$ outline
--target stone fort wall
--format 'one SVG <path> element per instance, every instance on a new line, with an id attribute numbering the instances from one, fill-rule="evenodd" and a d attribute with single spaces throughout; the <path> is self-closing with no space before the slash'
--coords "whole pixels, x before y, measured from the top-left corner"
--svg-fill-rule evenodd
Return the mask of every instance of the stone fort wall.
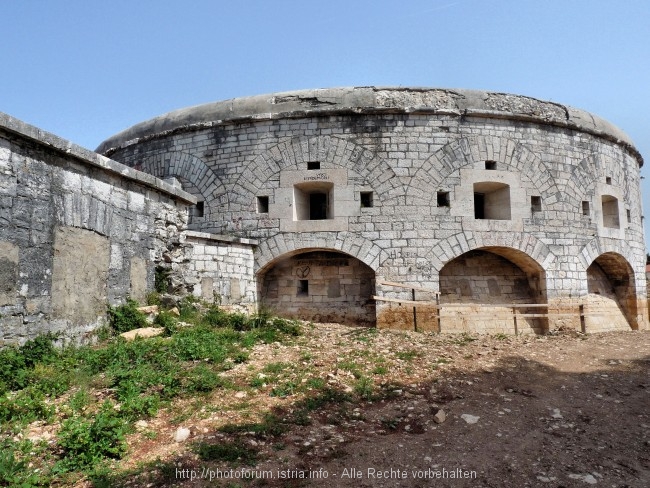
<path id="1" fill-rule="evenodd" d="M 550 321 L 523 320 L 532 331 L 565 326 L 597 331 L 619 324 L 621 328 L 644 328 L 647 323 L 645 263 L 639 169 L 643 160 L 625 134 L 601 119 L 570 107 L 520 96 L 459 90 L 366 88 L 295 92 L 240 99 L 181 110 L 138 125 L 104 142 L 97 150 L 123 163 L 161 178 L 175 177 L 199 202 L 191 211 L 190 230 L 252 240 L 253 270 L 245 279 L 256 284 L 258 301 L 275 300 L 272 290 L 285 289 L 292 307 L 302 308 L 303 318 L 314 317 L 338 301 L 346 320 L 365 320 L 365 312 L 351 315 L 360 298 L 351 292 L 348 305 L 338 297 L 318 296 L 327 305 L 301 307 L 300 280 L 293 266 L 286 266 L 286 259 L 317 251 L 335 252 L 373 270 L 365 292 L 399 300 L 412 298 L 410 290 L 382 285 L 387 281 L 428 288 L 435 293 L 417 292 L 419 298 L 449 304 L 466 295 L 467 308 L 446 309 L 444 322 L 426 326 L 452 331 L 512 332 L 512 315 L 501 321 L 484 320 L 476 310 L 513 313 L 509 305 L 516 304 L 519 296 L 556 314 Z M 396 302 L 377 302 L 375 321 L 380 326 L 412 328 L 409 308 Z M 485 259 L 477 267 L 467 264 L 466 254 L 479 251 Z M 345 270 L 319 271 L 337 280 Z M 588 310 L 582 323 L 576 313 L 580 304 Z M 478 269 L 487 280 L 465 279 Z M 589 284 L 610 283 L 606 293 Z M 447 287 L 444 282 L 464 280 L 466 285 Z"/>
<path id="2" fill-rule="evenodd" d="M 0 345 L 23 342 L 46 332 L 60 333 L 63 338 L 83 340 L 97 327 L 104 323 L 108 304 L 122 304 L 128 295 L 143 301 L 147 291 L 153 288 L 155 261 L 181 233 L 187 224 L 187 206 L 196 202 L 192 196 L 148 175 L 141 173 L 0 113 Z"/>

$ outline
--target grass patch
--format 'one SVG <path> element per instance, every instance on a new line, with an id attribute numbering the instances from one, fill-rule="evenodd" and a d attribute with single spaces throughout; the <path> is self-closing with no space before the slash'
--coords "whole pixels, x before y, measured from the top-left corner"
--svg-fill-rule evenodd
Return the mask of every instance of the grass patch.
<path id="1" fill-rule="evenodd" d="M 377 375 L 384 375 L 388 373 L 388 368 L 384 365 L 378 365 L 372 370 L 372 374 Z"/>
<path id="2" fill-rule="evenodd" d="M 395 354 L 396 357 L 401 360 L 406 361 L 411 361 L 421 356 L 423 354 L 419 352 L 414 350 L 410 350 L 408 351 L 400 351 Z"/>
<path id="3" fill-rule="evenodd" d="M 126 437 L 133 429 L 136 420 L 152 417 L 162 408 L 168 407 L 174 398 L 195 398 L 194 408 L 185 408 L 182 414 L 186 419 L 205 406 L 204 394 L 233 386 L 221 377 L 222 372 L 248 360 L 250 348 L 256 344 L 287 341 L 301 333 L 299 323 L 262 314 L 250 318 L 242 314 L 231 314 L 188 297 L 179 304 L 181 319 L 193 323 L 192 327 L 177 328 L 177 318 L 164 311 L 158 315 L 157 324 L 165 328 L 168 337 L 141 338 L 128 342 L 115 334 L 145 325 L 144 315 L 137 310 L 137 303 L 129 299 L 123 306 L 109 308 L 110 329 L 106 341 L 97 346 L 55 348 L 56 336 L 50 334 L 38 337 L 21 347 L 8 347 L 0 351 L 0 427 L 2 447 L 0 455 L 0 486 L 44 486 L 65 483 L 84 474 L 101 483 L 108 478 L 100 473 L 106 462 L 122 458 L 127 452 Z M 50 422 L 56 420 L 62 423 L 55 444 L 37 459 L 32 459 L 37 452 L 33 446 L 24 449 L 5 435 L 14 436 L 35 420 Z M 250 429 L 260 436 L 276 436 L 283 430 L 283 424 L 271 416 Z M 298 386 L 286 380 L 275 390 L 278 396 L 292 395 Z M 278 374 L 292 369 L 290 363 L 277 363 L 270 366 Z M 250 453 L 239 452 L 236 459 L 252 459 Z M 103 403 L 97 404 L 98 389 Z"/>

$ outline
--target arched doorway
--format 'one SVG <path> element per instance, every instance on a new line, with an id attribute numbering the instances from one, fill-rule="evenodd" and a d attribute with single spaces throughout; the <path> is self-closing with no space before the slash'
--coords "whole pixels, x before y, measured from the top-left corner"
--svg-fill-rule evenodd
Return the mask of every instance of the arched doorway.
<path id="1" fill-rule="evenodd" d="M 608 252 L 597 257 L 587 269 L 588 293 L 586 300 L 586 315 L 585 320 L 587 330 L 596 330 L 600 331 L 637 329 L 637 300 L 633 269 L 624 257 L 616 253 Z"/>
<path id="2" fill-rule="evenodd" d="M 440 271 L 441 331 L 448 332 L 513 333 L 542 333 L 548 329 L 548 321 L 543 317 L 528 317 L 524 315 L 537 315 L 546 313 L 546 308 L 528 307 L 517 307 L 517 305 L 546 304 L 546 277 L 543 268 L 527 254 L 514 249 L 502 247 L 486 247 L 467 252 L 448 262 Z"/>
<path id="3" fill-rule="evenodd" d="M 372 297 L 375 292 L 375 274 L 373 270 L 358 259 L 338 251 L 322 250 L 309 250 L 281 257 L 273 261 L 258 273 L 258 283 L 260 302 L 282 316 L 318 322 L 335 322 L 351 325 L 374 326 L 376 322 L 375 307 Z"/>

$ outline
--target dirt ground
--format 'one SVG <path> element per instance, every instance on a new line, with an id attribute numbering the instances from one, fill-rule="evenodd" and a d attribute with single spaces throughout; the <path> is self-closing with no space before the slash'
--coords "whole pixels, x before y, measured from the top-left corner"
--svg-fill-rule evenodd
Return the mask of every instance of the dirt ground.
<path id="1" fill-rule="evenodd" d="M 298 400 L 294 394 L 282 399 L 269 395 L 270 384 L 233 393 L 232 403 L 222 394 L 210 401 L 222 406 L 208 409 L 212 414 L 190 416 L 183 424 L 192 432 L 187 444 L 168 442 L 177 427 L 160 418 L 150 424 L 161 432 L 156 441 L 133 438 L 132 449 L 143 454 L 131 457 L 131 463 L 153 459 L 174 459 L 175 472 L 156 477 L 131 479 L 129 486 L 414 487 L 588 487 L 650 487 L 650 332 L 629 332 L 586 335 L 571 333 L 539 337 L 474 336 L 449 337 L 405 332 L 377 331 L 370 333 L 334 324 L 317 324 L 294 344 L 256 346 L 249 362 L 228 372 L 232 379 L 246 386 L 271 361 L 288 361 L 298 382 L 320 377 L 331 387 L 352 393 L 359 376 L 371 375 L 375 396 L 372 401 L 333 402 L 311 413 L 301 425 L 291 424 L 289 431 L 274 438 L 243 432 L 236 439 L 258 451 L 257 465 L 251 466 L 202 461 L 190 453 L 189 442 L 234 440 L 218 431 L 220 425 L 254 419 L 266 411 L 292 413 Z M 258 477 L 247 481 L 224 475 L 229 473 Z"/>

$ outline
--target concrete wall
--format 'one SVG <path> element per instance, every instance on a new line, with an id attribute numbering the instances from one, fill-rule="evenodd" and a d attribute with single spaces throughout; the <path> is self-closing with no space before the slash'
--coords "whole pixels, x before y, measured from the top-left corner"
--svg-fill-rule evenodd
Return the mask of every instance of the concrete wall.
<path id="1" fill-rule="evenodd" d="M 117 160 L 161 177 L 184 174 L 198 196 L 206 198 L 206 218 L 191 225 L 197 230 L 256 239 L 254 271 L 295 252 L 322 249 L 344 252 L 370 266 L 378 279 L 415 284 L 440 291 L 440 272 L 447 263 L 468 251 L 498 247 L 524 253 L 543 271 L 547 302 L 555 311 L 576 313 L 579 302 L 589 296 L 587 269 L 601 254 L 615 253 L 631 265 L 636 301 L 640 302 L 632 323 L 647 327 L 645 264 L 639 170 L 642 160 L 625 135 L 596 116 L 561 105 L 513 95 L 430 89 L 355 88 L 278 95 L 230 101 L 205 108 L 190 109 L 141 124 L 101 146 Z M 294 218 L 296 205 L 295 185 L 310 181 L 332 182 L 334 219 L 313 221 Z M 474 219 L 474 184 L 483 182 L 509 185 L 510 211 L 509 219 Z M 618 227 L 611 227 L 612 213 L 601 205 L 604 194 L 618 198 Z M 409 291 L 377 285 L 377 294 L 395 298 L 409 298 Z M 394 315 L 381 316 L 390 305 L 380 304 L 376 312 L 379 325 L 396 327 Z M 549 327 L 580 327 L 579 318 L 554 320 Z M 269 196 L 269 213 L 257 213 L 256 197 Z M 373 208 L 361 208 L 360 192 L 373 192 Z M 449 207 L 437 207 L 436 192 L 449 192 Z M 541 198 L 541 211 L 531 211 L 532 196 Z M 320 162 L 319 170 L 307 170 L 307 162 Z M 583 202 L 589 203 L 589 215 L 583 215 Z M 486 161 L 493 161 L 497 169 L 486 169 Z"/>
<path id="2" fill-rule="evenodd" d="M 191 195 L 175 190 L 149 175 L 142 174 L 0 113 L 0 345 L 23 342 L 47 331 L 60 333 L 65 337 L 82 340 L 104 321 L 108 304 L 120 304 L 129 296 L 140 298 L 153 287 L 155 260 L 177 240 L 186 223 L 186 206 L 195 200 Z"/>

